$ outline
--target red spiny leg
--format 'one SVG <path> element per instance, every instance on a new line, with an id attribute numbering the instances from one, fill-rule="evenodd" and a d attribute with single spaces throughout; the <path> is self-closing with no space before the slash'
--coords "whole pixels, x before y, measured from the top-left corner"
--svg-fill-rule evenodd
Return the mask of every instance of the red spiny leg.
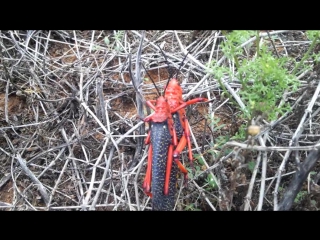
<path id="1" fill-rule="evenodd" d="M 164 194 L 167 195 L 168 195 L 169 191 L 169 185 L 171 172 L 173 157 L 173 145 L 170 145 L 169 147 L 167 160 L 166 171 L 165 179 L 164 190 Z"/>
<path id="2" fill-rule="evenodd" d="M 172 139 L 174 147 L 176 147 L 178 143 L 176 130 L 175 129 L 173 123 L 173 121 L 171 115 L 168 119 L 168 125 L 170 129 L 169 130 L 172 137 Z"/>
<path id="3" fill-rule="evenodd" d="M 151 131 L 149 131 L 147 136 L 144 142 L 146 146 L 147 145 L 151 142 Z"/>
<path id="4" fill-rule="evenodd" d="M 173 158 L 175 159 L 179 159 L 180 154 L 184 148 L 186 146 L 187 142 L 185 135 L 183 135 L 180 140 L 178 146 L 176 148 L 173 153 Z"/>
<path id="5" fill-rule="evenodd" d="M 146 104 L 155 111 L 156 111 L 156 107 L 155 107 L 154 103 L 156 103 L 156 100 L 149 100 L 151 101 L 146 101 Z"/>
<path id="6" fill-rule="evenodd" d="M 188 172 L 181 162 L 177 159 L 179 158 L 174 158 L 175 163 L 179 166 L 178 167 L 180 170 L 184 175 L 184 179 L 187 180 L 188 178 Z"/>
<path id="7" fill-rule="evenodd" d="M 209 100 L 205 98 L 196 98 L 191 100 L 190 100 L 186 102 L 184 102 L 179 106 L 170 112 L 175 112 L 183 108 L 184 108 L 189 105 L 194 104 L 198 102 L 205 102 Z"/>
<path id="8" fill-rule="evenodd" d="M 174 151 L 173 156 L 175 157 L 173 158 L 179 159 L 179 157 L 182 151 L 187 144 L 188 146 L 188 157 L 191 164 L 193 163 L 193 158 L 191 145 L 190 134 L 190 127 L 187 119 L 185 118 L 183 119 L 184 123 L 183 125 L 184 131 L 184 133 L 180 140 L 178 145 Z"/>
<path id="9" fill-rule="evenodd" d="M 189 160 L 192 165 L 193 162 L 193 158 L 191 146 L 190 134 L 190 130 L 189 126 L 190 127 L 187 119 L 185 119 L 185 135 L 187 142 L 188 146 L 188 150 Z"/>
<path id="10" fill-rule="evenodd" d="M 188 146 L 188 155 L 190 163 L 193 164 L 193 157 L 192 153 L 190 137 L 190 133 L 189 124 L 187 119 L 184 119 L 185 125 L 184 131 L 184 135 L 181 138 L 178 145 L 174 151 L 173 154 L 174 161 L 176 162 L 180 170 L 180 171 L 184 173 L 185 179 L 187 179 L 187 171 L 180 161 L 179 162 L 179 157 L 182 151 L 185 147 L 187 144 Z"/>
<path id="11" fill-rule="evenodd" d="M 186 145 L 187 143 L 186 137 L 183 135 L 179 142 L 178 146 L 177 147 L 174 151 L 173 154 L 173 158 L 175 162 L 180 170 L 184 175 L 185 180 L 187 180 L 188 176 L 188 172 L 181 162 L 180 163 L 179 158 L 180 154 Z"/>
<path id="12" fill-rule="evenodd" d="M 148 156 L 147 169 L 146 174 L 143 185 L 144 191 L 149 197 L 152 197 L 152 195 L 150 191 L 151 187 L 152 167 L 152 145 L 150 145 L 149 148 Z"/>
<path id="13" fill-rule="evenodd" d="M 173 129 L 173 143 L 174 147 L 176 147 L 178 143 L 177 138 L 176 132 L 174 128 Z"/>

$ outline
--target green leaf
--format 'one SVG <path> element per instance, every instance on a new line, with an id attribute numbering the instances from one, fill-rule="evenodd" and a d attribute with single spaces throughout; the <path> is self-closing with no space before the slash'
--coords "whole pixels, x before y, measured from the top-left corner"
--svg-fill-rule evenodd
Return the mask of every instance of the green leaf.
<path id="1" fill-rule="evenodd" d="M 252 173 L 254 169 L 256 164 L 254 161 L 250 161 L 249 163 L 248 161 L 248 168 Z"/>
<path id="2" fill-rule="evenodd" d="M 310 31 L 306 31 L 306 34 L 308 38 L 312 41 L 315 39 L 319 39 L 320 37 L 320 31 L 316 30 L 308 30 Z"/>
<path id="3" fill-rule="evenodd" d="M 206 181 L 209 185 L 210 187 L 214 189 L 215 188 L 218 186 L 215 180 L 213 179 L 215 179 L 213 175 L 211 174 L 212 173 L 208 174 Z"/>
<path id="4" fill-rule="evenodd" d="M 214 128 L 214 131 L 216 131 L 226 126 L 226 124 L 222 124 Z"/>
<path id="5" fill-rule="evenodd" d="M 300 191 L 297 195 L 294 201 L 296 203 L 300 203 L 307 194 L 308 194 L 307 191 Z"/>
<path id="6" fill-rule="evenodd" d="M 110 41 L 108 37 L 106 36 L 104 39 L 105 44 L 108 45 L 110 44 Z"/>

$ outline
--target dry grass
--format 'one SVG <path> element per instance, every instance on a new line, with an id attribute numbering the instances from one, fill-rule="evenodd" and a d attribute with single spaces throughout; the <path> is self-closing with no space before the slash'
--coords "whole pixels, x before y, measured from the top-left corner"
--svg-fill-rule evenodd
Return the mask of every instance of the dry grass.
<path id="1" fill-rule="evenodd" d="M 141 38 L 141 32 L 135 31 L 0 31 L 1 56 L 0 80 L 0 209 L 9 210 L 151 210 L 151 200 L 143 193 L 142 183 L 146 167 L 147 148 L 143 145 L 140 153 L 138 144 L 146 135 L 140 128 L 144 125 L 137 116 L 136 92 L 130 79 L 128 56 L 131 52 L 133 73 L 136 68 L 137 53 Z M 263 122 L 262 131 L 252 142 L 254 147 L 245 140 L 236 142 L 230 141 L 220 148 L 213 148 L 219 137 L 232 137 L 245 120 L 240 118 L 239 107 L 231 104 L 229 99 L 224 98 L 218 83 L 207 71 L 206 64 L 214 59 L 221 65 L 233 67 L 233 63 L 227 60 L 220 50 L 219 45 L 224 38 L 220 31 L 147 31 L 142 46 L 141 61 L 162 90 L 169 75 L 164 58 L 157 45 L 161 46 L 167 55 L 170 65 L 178 68 L 186 53 L 190 52 L 181 69 L 180 80 L 185 91 L 184 99 L 200 96 L 213 100 L 207 104 L 200 104 L 189 107 L 188 115 L 192 129 L 193 152 L 198 158 L 187 188 L 183 184 L 179 185 L 175 210 L 262 210 L 276 209 L 299 164 L 304 161 L 310 150 L 318 149 L 319 129 L 319 109 L 317 86 L 318 65 L 311 63 L 312 68 L 299 76 L 301 87 L 295 94 L 288 96 L 287 100 L 293 107 L 293 111 L 271 123 Z M 279 54 L 294 57 L 299 61 L 310 45 L 303 31 L 270 31 L 271 35 L 277 36 L 276 46 Z M 300 192 L 301 200 L 293 205 L 294 210 L 312 210 L 320 208 L 318 185 L 320 164 L 316 164 L 313 175 L 304 184 Z M 148 100 L 157 98 L 155 88 L 142 68 L 140 77 L 144 79 L 139 91 L 143 98 Z M 242 86 L 235 81 L 227 83 L 233 97 L 237 100 L 237 92 Z M 218 187 L 212 188 L 206 180 L 211 172 L 217 179 Z M 220 122 L 205 124 L 204 119 L 208 114 Z M 260 162 L 252 172 L 248 167 L 251 162 Z M 221 124 L 220 130 L 212 131 Z M 261 34 L 268 41 L 267 34 Z M 148 111 L 144 108 L 145 117 Z"/>

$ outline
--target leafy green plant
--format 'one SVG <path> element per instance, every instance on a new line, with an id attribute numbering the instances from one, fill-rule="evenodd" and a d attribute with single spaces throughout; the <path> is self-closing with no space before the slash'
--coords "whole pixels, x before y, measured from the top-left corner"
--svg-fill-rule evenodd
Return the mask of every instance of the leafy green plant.
<path id="1" fill-rule="evenodd" d="M 104 39 L 105 44 L 108 45 L 110 44 L 110 41 L 108 36 L 107 35 Z"/>
<path id="2" fill-rule="evenodd" d="M 209 190 L 217 188 L 218 185 L 215 179 L 217 179 L 212 175 L 214 174 L 209 173 L 211 174 L 208 174 L 206 179 L 205 180 L 208 185 L 207 190 Z"/>
<path id="3" fill-rule="evenodd" d="M 199 165 L 195 165 L 195 171 L 194 175 L 192 169 L 187 167 L 188 174 L 188 178 L 191 179 L 195 178 L 193 177 L 199 175 L 202 171 L 200 166 Z"/>
<path id="4" fill-rule="evenodd" d="M 235 61 L 237 67 L 239 67 L 238 58 L 238 56 L 242 54 L 242 50 L 239 46 L 245 42 L 253 35 L 255 35 L 255 31 L 243 31 L 235 30 L 225 35 L 226 35 L 227 41 L 223 42 L 221 48 L 222 46 L 222 50 L 226 57 L 230 59 Z M 227 33 L 224 30 L 223 33 Z"/>
<path id="5" fill-rule="evenodd" d="M 299 84 L 298 79 L 288 71 L 285 67 L 288 60 L 287 58 L 274 58 L 264 45 L 260 50 L 260 56 L 252 60 L 244 59 L 236 75 L 242 75 L 242 88 L 240 92 L 240 96 L 247 106 L 247 109 L 251 118 L 255 115 L 262 114 L 264 113 L 268 120 L 275 120 L 279 114 L 282 114 L 290 110 L 290 106 L 288 104 L 284 104 L 281 106 L 277 106 L 285 91 L 296 91 Z"/>
<path id="6" fill-rule="evenodd" d="M 267 120 L 271 121 L 277 119 L 279 115 L 283 114 L 290 110 L 290 105 L 286 103 L 279 105 L 286 91 L 296 91 L 299 85 L 299 81 L 294 74 L 291 73 L 287 67 L 290 60 L 288 57 L 279 57 L 273 56 L 271 52 L 266 45 L 258 46 L 259 35 L 253 31 L 233 31 L 230 33 L 226 34 L 226 40 L 222 45 L 221 49 L 225 56 L 234 62 L 237 69 L 234 74 L 230 69 L 223 66 L 217 66 L 214 61 L 208 65 L 210 69 L 209 71 L 218 81 L 224 92 L 230 97 L 228 92 L 222 83 L 223 78 L 228 75 L 230 79 L 239 79 L 242 85 L 239 94 L 247 109 L 242 109 L 243 113 L 242 118 L 248 121 L 256 116 L 261 115 Z M 245 58 L 243 52 L 243 48 L 241 48 L 241 44 L 247 41 L 250 37 L 255 35 L 257 36 L 256 47 L 256 56 L 251 58 Z M 232 139 L 241 139 L 245 138 L 246 132 L 246 125 L 240 127 L 239 132 Z M 315 34 L 311 36 L 319 36 Z"/>
<path id="7" fill-rule="evenodd" d="M 115 41 L 117 41 L 121 42 L 124 35 L 124 31 L 122 30 L 120 31 L 118 31 L 115 33 L 113 39 L 114 37 Z"/>
<path id="8" fill-rule="evenodd" d="M 190 204 L 185 207 L 185 211 L 201 211 L 201 209 L 194 207 L 196 206 L 192 203 Z"/>
<path id="9" fill-rule="evenodd" d="M 109 36 L 106 36 L 104 39 L 104 43 L 109 47 L 107 48 L 112 49 L 117 52 L 121 52 L 123 49 L 120 43 L 121 43 L 122 40 L 124 36 L 124 31 L 116 31 L 114 35 L 111 38 L 113 41 L 110 40 Z"/>
<path id="10" fill-rule="evenodd" d="M 193 154 L 194 159 L 198 161 L 197 162 L 201 165 L 204 165 L 204 162 L 201 155 L 199 154 Z"/>
<path id="11" fill-rule="evenodd" d="M 300 68 L 302 67 L 303 71 L 307 66 L 304 65 L 305 60 L 309 58 L 310 57 L 312 57 L 312 60 L 317 61 L 315 62 L 319 61 L 320 57 L 320 53 L 316 54 L 315 53 L 311 54 L 316 45 L 320 43 L 320 31 L 310 30 L 311 31 L 306 31 L 306 34 L 308 38 L 312 41 L 310 46 L 308 50 L 300 61 L 297 63 L 292 71 L 292 75 L 293 74 L 297 73 Z"/>
<path id="12" fill-rule="evenodd" d="M 252 173 L 254 169 L 256 164 L 254 161 L 250 161 L 249 163 L 248 161 L 248 168 Z"/>
<path id="13" fill-rule="evenodd" d="M 203 173 L 203 168 L 204 166 L 206 170 L 205 164 L 201 155 L 197 154 L 194 154 L 194 159 L 198 161 L 194 162 L 198 164 L 196 166 L 196 164 L 194 165 L 195 171 L 194 175 L 193 172 L 191 168 L 187 168 L 188 174 L 189 179 L 192 179 L 197 176 Z M 205 179 L 205 181 L 207 184 L 207 190 L 215 189 L 218 185 L 217 186 L 216 178 L 213 174 L 209 173 Z"/>
<path id="14" fill-rule="evenodd" d="M 299 203 L 305 198 L 308 193 L 307 191 L 300 191 L 297 195 L 294 201 L 294 203 Z"/>
<path id="15" fill-rule="evenodd" d="M 239 128 L 238 132 L 235 135 L 230 138 L 233 140 L 245 140 L 246 138 L 246 131 L 247 133 L 246 129 L 248 129 L 245 127 L 248 127 L 244 124 L 242 124 Z"/>

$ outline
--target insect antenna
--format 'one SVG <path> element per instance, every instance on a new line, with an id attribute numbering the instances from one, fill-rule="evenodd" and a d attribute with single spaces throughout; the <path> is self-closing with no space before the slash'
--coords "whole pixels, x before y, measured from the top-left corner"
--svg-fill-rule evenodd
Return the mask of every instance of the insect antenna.
<path id="1" fill-rule="evenodd" d="M 169 78 L 166 85 L 164 89 L 164 93 L 166 89 L 172 77 L 173 77 L 180 71 L 185 60 L 188 54 L 190 53 L 191 49 L 190 49 L 185 56 L 183 60 L 180 64 L 179 69 L 176 70 L 174 74 L 171 75 L 169 70 L 168 71 L 169 73 Z M 157 45 L 165 59 L 166 64 L 168 65 L 168 69 L 169 69 L 170 69 L 170 67 L 169 63 L 167 59 L 167 57 L 163 51 L 160 47 L 161 46 Z M 176 78 L 178 77 L 177 75 Z"/>
<path id="2" fill-rule="evenodd" d="M 158 96 L 161 96 L 160 92 L 154 81 L 148 72 L 143 64 L 142 65 L 142 66 L 146 72 L 148 76 L 154 85 L 158 93 Z"/>
<path id="3" fill-rule="evenodd" d="M 167 59 L 167 57 L 159 45 L 157 45 L 165 59 L 165 61 L 167 65 L 169 76 L 168 80 L 164 89 L 164 94 L 169 83 L 171 78 L 172 78 L 173 74 L 172 76 L 170 72 L 170 67 L 169 63 Z"/>
<path id="4" fill-rule="evenodd" d="M 169 74 L 169 81 L 173 75 L 170 74 L 170 67 L 171 67 L 169 63 L 166 55 L 163 51 L 159 45 L 157 45 L 165 59 L 165 62 L 167 66 Z"/>
<path id="5" fill-rule="evenodd" d="M 184 62 L 191 50 L 192 49 L 190 49 L 185 56 L 183 60 L 180 64 L 179 69 L 178 68 L 173 76 L 176 75 L 176 78 L 178 78 L 178 71 L 179 73 L 181 69 Z"/>

